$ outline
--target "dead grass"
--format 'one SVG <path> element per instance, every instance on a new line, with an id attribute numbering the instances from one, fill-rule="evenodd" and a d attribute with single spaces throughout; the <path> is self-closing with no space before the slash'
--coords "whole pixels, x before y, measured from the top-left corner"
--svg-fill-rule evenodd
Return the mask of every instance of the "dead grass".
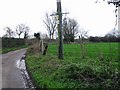
<path id="1" fill-rule="evenodd" d="M 38 43 L 31 45 L 28 50 L 29 53 L 32 54 L 40 54 L 40 44 Z"/>

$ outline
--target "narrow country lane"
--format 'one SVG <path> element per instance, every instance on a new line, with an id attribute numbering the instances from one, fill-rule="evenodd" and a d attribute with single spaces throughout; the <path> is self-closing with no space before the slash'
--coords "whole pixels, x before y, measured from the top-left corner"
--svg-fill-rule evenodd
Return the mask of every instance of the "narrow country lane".
<path id="1" fill-rule="evenodd" d="M 2 54 L 2 88 L 25 88 L 24 79 L 22 77 L 20 69 L 18 67 L 17 63 L 25 53 L 26 51 L 26 49 L 22 49 L 14 51 L 4 54 Z"/>

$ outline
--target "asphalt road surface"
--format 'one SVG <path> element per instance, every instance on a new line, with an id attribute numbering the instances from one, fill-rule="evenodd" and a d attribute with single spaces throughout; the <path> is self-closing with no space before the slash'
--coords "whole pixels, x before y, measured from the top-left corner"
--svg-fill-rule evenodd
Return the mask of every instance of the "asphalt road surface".
<path id="1" fill-rule="evenodd" d="M 4 54 L 2 54 L 2 88 L 25 88 L 25 85 L 23 77 L 22 79 L 21 71 L 18 67 L 17 63 L 25 53 L 26 51 L 26 49 L 21 49 L 19 50 L 14 51 Z"/>

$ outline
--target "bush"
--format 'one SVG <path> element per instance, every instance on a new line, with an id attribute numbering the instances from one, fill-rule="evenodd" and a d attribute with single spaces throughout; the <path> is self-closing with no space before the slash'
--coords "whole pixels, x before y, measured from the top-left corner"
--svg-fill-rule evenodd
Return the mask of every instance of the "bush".
<path id="1" fill-rule="evenodd" d="M 97 72 L 90 67 L 88 66 L 84 66 L 80 67 L 82 66 L 75 64 L 68 64 L 70 65 L 66 65 L 58 69 L 56 73 L 55 73 L 53 77 L 54 77 L 55 80 L 58 80 L 64 83 L 65 82 L 69 82 L 69 83 L 73 82 L 74 83 L 76 88 L 82 88 L 80 87 L 89 88 L 110 88 L 117 89 L 119 88 L 118 83 L 120 80 L 119 78 L 118 80 L 118 75 L 119 77 L 120 73 L 118 74 L 112 73 L 112 71 L 110 69 L 106 71 L 105 71 L 102 73 Z M 68 84 L 68 86 L 70 85 L 72 84 Z"/>

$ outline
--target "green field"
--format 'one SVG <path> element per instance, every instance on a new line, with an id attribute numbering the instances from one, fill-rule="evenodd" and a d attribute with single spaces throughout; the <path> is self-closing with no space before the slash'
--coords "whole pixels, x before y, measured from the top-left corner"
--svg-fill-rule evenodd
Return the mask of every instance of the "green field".
<path id="1" fill-rule="evenodd" d="M 61 60 L 57 59 L 57 48 L 58 46 L 54 44 L 50 44 L 48 50 L 46 57 L 38 54 L 33 54 L 29 52 L 29 48 L 28 50 L 26 60 L 27 67 L 30 74 L 32 78 L 34 83 L 35 83 L 36 87 L 41 88 L 109 88 L 116 89 L 120 88 L 118 83 L 120 80 L 118 77 L 120 74 L 119 70 L 118 69 L 118 62 L 119 64 L 118 57 L 118 43 L 89 43 L 84 45 L 85 58 L 82 58 L 80 45 L 78 44 L 65 44 L 64 47 L 64 60 Z"/>
<path id="2" fill-rule="evenodd" d="M 100 55 L 101 53 L 105 59 L 109 59 L 108 58 L 115 60 L 118 60 L 118 43 L 91 43 L 93 44 L 89 43 L 91 44 L 87 43 L 89 44 L 85 44 L 86 58 L 88 57 L 89 58 L 93 58 L 95 59 L 99 57 Z M 73 61 L 77 60 L 78 61 L 81 57 L 80 58 L 81 54 L 81 49 L 79 44 L 65 44 L 64 47 L 64 55 L 65 59 L 72 59 Z M 59 46 L 55 45 L 49 45 L 48 53 L 56 56 L 57 54 L 57 47 Z"/>

